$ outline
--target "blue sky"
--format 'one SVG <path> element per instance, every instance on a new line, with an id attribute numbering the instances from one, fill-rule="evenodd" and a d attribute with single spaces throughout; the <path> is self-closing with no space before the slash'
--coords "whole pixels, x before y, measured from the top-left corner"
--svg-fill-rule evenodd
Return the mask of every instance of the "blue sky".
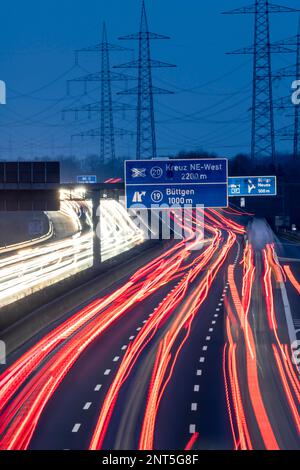
<path id="1" fill-rule="evenodd" d="M 97 101 L 100 95 L 98 89 L 91 85 L 88 96 L 83 96 L 81 86 L 72 87 L 72 97 L 66 94 L 66 80 L 100 69 L 100 60 L 96 54 L 81 59 L 79 67 L 74 67 L 74 50 L 101 42 L 101 23 L 106 20 L 110 42 L 118 42 L 118 36 L 138 31 L 141 0 L 12 0 L 1 5 L 0 52 L 0 79 L 5 80 L 8 88 L 7 105 L 0 108 L 0 157 L 14 159 L 75 154 L 81 158 L 90 153 L 98 151 L 98 140 L 71 140 L 69 135 L 98 126 L 99 117 L 95 116 L 89 121 L 83 115 L 81 121 L 74 121 L 71 115 L 63 122 L 61 118 L 61 110 L 71 105 Z M 171 36 L 170 41 L 153 41 L 152 57 L 178 66 L 174 69 L 154 70 L 154 84 L 173 91 L 174 95 L 159 97 L 155 100 L 158 151 L 160 155 L 174 154 L 181 150 L 206 149 L 229 157 L 240 151 L 248 152 L 250 140 L 250 121 L 252 56 L 229 56 L 226 52 L 251 44 L 253 37 L 253 16 L 233 16 L 221 15 L 222 11 L 243 6 L 243 0 L 146 0 L 149 23 L 151 31 Z M 271 33 L 273 41 L 296 34 L 298 14 L 272 15 Z M 118 156 L 127 158 L 134 157 L 135 139 L 130 136 L 117 141 Z M 135 131 L 135 112 L 128 111 L 115 116 L 115 126 Z M 136 54 L 138 45 L 132 41 L 122 45 L 135 48 L 132 52 L 114 53 L 111 59 L 112 64 L 119 64 L 131 60 Z M 293 63 L 294 57 L 289 54 L 274 57 L 274 69 Z M 274 86 L 275 97 L 290 94 L 290 80 Z M 281 0 L 281 5 L 299 8 L 299 0 Z M 276 118 L 276 128 L 280 127 L 288 122 L 280 113 Z M 278 149 L 289 149 L 289 143 L 278 141 Z M 116 84 L 113 92 L 121 90 L 126 84 Z M 136 97 L 122 100 L 134 104 Z"/>

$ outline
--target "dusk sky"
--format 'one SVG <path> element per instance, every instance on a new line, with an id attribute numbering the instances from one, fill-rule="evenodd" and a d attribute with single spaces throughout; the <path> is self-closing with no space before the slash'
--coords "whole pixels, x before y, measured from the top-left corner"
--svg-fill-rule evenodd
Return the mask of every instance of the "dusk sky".
<path id="1" fill-rule="evenodd" d="M 61 118 L 61 110 L 67 107 L 100 100 L 99 84 L 90 84 L 88 96 L 83 94 L 83 86 L 75 83 L 71 88 L 71 96 L 67 95 L 66 80 L 100 70 L 100 58 L 95 54 L 81 57 L 80 66 L 74 66 L 74 50 L 101 42 L 102 21 L 106 21 L 110 42 L 135 49 L 129 52 L 115 53 L 111 56 L 111 65 L 128 62 L 137 55 L 137 43 L 133 41 L 118 41 L 118 36 L 137 32 L 139 27 L 141 0 L 13 0 L 1 4 L 0 55 L 0 78 L 7 83 L 7 105 L 0 107 L 0 157 L 6 159 L 50 157 L 74 154 L 80 158 L 99 150 L 99 140 L 71 140 L 70 136 L 80 131 L 98 127 L 99 116 L 95 115 L 89 120 L 83 114 L 77 122 L 70 113 L 64 122 Z M 253 15 L 222 15 L 221 12 L 249 4 L 251 0 L 146 0 L 150 31 L 171 36 L 169 41 L 152 41 L 152 58 L 177 65 L 174 69 L 154 69 L 153 74 L 154 85 L 174 91 L 174 95 L 155 98 L 155 109 L 158 151 L 159 155 L 175 154 L 182 150 L 205 149 L 229 157 L 241 151 L 248 152 L 250 143 L 252 56 L 229 56 L 226 52 L 253 44 Z M 271 15 L 271 33 L 273 42 L 297 33 L 298 14 Z M 135 132 L 136 115 L 133 110 L 115 115 L 115 126 Z M 135 137 L 125 137 L 117 142 L 118 157 L 135 158 Z M 273 69 L 294 63 L 295 58 L 292 53 L 274 57 Z M 289 96 L 291 80 L 286 80 L 280 85 L 275 83 L 274 96 Z M 276 113 L 276 129 L 288 124 L 288 118 Z M 299 0 L 283 0 L 276 3 L 296 8 L 300 6 Z M 118 101 L 134 104 L 137 98 L 116 97 Z M 290 149 L 291 143 L 278 141 L 278 149 Z M 113 84 L 114 94 L 125 87 L 126 83 Z M 136 74 L 136 70 L 129 70 L 128 75 Z"/>

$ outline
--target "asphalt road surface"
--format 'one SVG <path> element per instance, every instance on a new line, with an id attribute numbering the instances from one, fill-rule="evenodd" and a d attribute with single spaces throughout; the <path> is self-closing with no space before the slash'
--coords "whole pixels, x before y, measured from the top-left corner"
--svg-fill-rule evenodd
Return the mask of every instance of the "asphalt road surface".
<path id="1" fill-rule="evenodd" d="M 68 312 L 60 322 L 42 332 L 10 356 L 8 365 L 0 377 L 0 449 L 7 449 L 278 449 L 300 449 L 299 391 L 299 372 L 291 344 L 296 336 L 295 321 L 299 307 L 299 268 L 295 268 L 297 262 L 281 261 L 285 247 L 280 246 L 264 223 L 255 221 L 246 229 L 251 216 L 232 210 L 218 212 L 211 210 L 206 212 L 204 241 L 201 249 L 190 240 L 175 243 L 129 276 L 92 299 L 87 298 L 84 306 L 76 311 Z"/>

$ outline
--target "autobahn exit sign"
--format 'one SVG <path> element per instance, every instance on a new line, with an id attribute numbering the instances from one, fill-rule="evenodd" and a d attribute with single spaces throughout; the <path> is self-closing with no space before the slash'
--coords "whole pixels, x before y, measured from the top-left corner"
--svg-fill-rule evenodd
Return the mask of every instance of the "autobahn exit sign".
<path id="1" fill-rule="evenodd" d="M 126 202 L 127 208 L 134 208 L 138 203 L 141 208 L 150 209 L 158 205 L 163 208 L 174 206 L 182 207 L 187 206 L 195 207 L 201 205 L 205 207 L 209 207 L 220 208 L 228 206 L 227 188 L 228 168 L 228 160 L 223 158 L 214 158 L 212 159 L 173 159 L 167 160 L 163 159 L 157 160 L 130 160 L 125 162 L 125 174 Z"/>

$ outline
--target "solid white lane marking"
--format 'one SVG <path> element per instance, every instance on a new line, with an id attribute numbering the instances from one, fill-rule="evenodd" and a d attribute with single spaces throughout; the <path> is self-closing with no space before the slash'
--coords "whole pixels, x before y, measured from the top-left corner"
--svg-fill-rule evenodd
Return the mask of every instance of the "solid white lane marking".
<path id="1" fill-rule="evenodd" d="M 280 285 L 282 298 L 285 314 L 287 324 L 288 328 L 288 332 L 291 344 L 295 342 L 297 340 L 296 336 L 296 332 L 294 327 L 292 315 L 289 301 L 286 288 L 283 282 L 280 282 Z"/>
<path id="2" fill-rule="evenodd" d="M 81 426 L 81 423 L 77 423 L 73 426 L 72 433 L 77 433 Z"/>
<path id="3" fill-rule="evenodd" d="M 202 371 L 203 370 L 199 369 L 197 371 L 197 376 L 201 376 L 202 375 Z"/>
<path id="4" fill-rule="evenodd" d="M 83 408 L 83 410 L 88 410 L 92 404 L 92 402 L 86 402 Z"/>
<path id="5" fill-rule="evenodd" d="M 197 403 L 192 403 L 191 406 L 191 411 L 197 411 Z"/>
<path id="6" fill-rule="evenodd" d="M 189 427 L 189 432 L 190 434 L 194 434 L 196 431 L 196 425 L 194 424 L 190 424 Z"/>
<path id="7" fill-rule="evenodd" d="M 194 385 L 194 392 L 199 392 L 200 388 L 200 386 L 198 385 Z"/>
<path id="8" fill-rule="evenodd" d="M 101 384 L 97 384 L 94 389 L 94 391 L 99 391 L 101 389 L 102 385 Z"/>
<path id="9" fill-rule="evenodd" d="M 119 356 L 115 356 L 113 360 L 113 362 L 117 362 L 119 360 Z"/>
<path id="10" fill-rule="evenodd" d="M 104 373 L 104 375 L 109 375 L 111 371 L 111 369 L 106 369 Z"/>

